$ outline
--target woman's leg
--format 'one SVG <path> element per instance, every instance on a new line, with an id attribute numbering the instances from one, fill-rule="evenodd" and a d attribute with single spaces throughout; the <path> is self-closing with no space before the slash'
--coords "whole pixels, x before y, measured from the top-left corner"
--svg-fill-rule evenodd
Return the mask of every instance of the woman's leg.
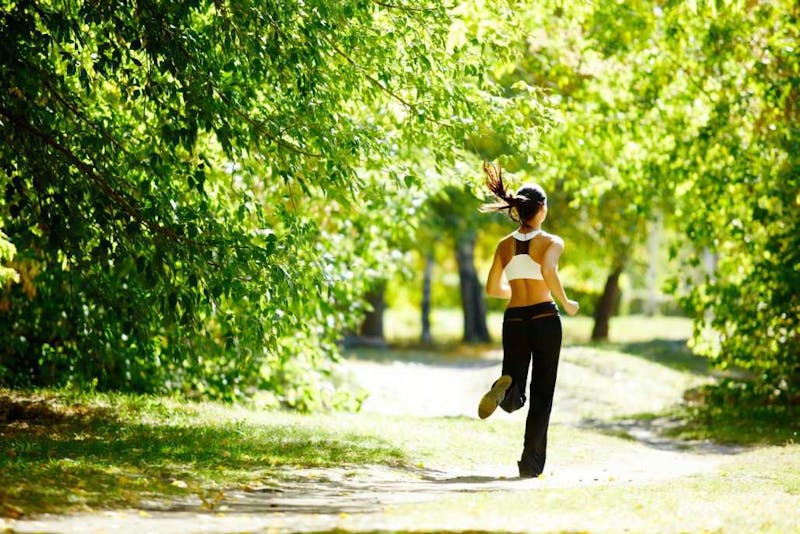
<path id="1" fill-rule="evenodd" d="M 525 392 L 529 366 L 531 358 L 531 351 L 528 332 L 531 326 L 530 321 L 517 320 L 513 317 L 503 322 L 503 357 L 502 374 L 511 376 L 512 382 L 506 393 L 504 400 L 499 405 L 502 409 L 510 413 L 522 407 L 526 402 Z"/>
<path id="2" fill-rule="evenodd" d="M 530 393 L 531 400 L 527 418 L 523 453 L 519 465 L 521 476 L 538 476 L 544 469 L 546 458 L 547 434 L 556 380 L 562 337 L 561 321 L 558 315 L 534 320 L 530 333 L 529 341 L 532 352 L 532 362 L 533 366 Z"/>

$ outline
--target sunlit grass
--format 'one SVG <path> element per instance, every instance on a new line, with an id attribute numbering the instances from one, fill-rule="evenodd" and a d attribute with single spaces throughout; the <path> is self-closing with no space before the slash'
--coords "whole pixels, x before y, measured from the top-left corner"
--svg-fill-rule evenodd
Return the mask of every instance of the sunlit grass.
<path id="1" fill-rule="evenodd" d="M 100 395 L 82 398 L 77 406 L 75 397 L 52 392 L 35 395 L 36 402 L 10 392 L 0 391 L 4 412 L 11 414 L 8 423 L 0 426 L 0 491 L 5 515 L 70 509 L 115 507 L 137 503 L 141 499 L 161 499 L 202 493 L 216 488 L 278 477 L 279 469 L 292 466 L 321 467 L 355 464 L 408 465 L 411 461 L 403 449 L 379 435 L 354 428 L 324 424 L 326 415 L 308 416 L 261 411 L 209 403 L 185 404 L 174 400 L 122 395 Z"/>
<path id="2" fill-rule="evenodd" d="M 5 515 L 136 506 L 144 502 L 207 496 L 217 490 L 278 484 L 290 476 L 293 468 L 385 465 L 404 470 L 437 469 L 513 476 L 524 429 L 524 415 L 513 420 L 500 417 L 487 422 L 465 417 L 443 418 L 404 417 L 375 414 L 296 414 L 209 403 L 185 403 L 170 399 L 124 395 L 79 396 L 50 392 L 35 395 L 38 408 L 16 409 L 15 421 L 3 426 L 0 444 L 0 484 Z M 551 439 L 560 463 L 580 463 L 592 458 L 597 448 L 631 447 L 631 443 L 584 429 L 556 423 L 551 428 Z M 6 406 L 25 406 L 30 398 L 0 391 Z"/>
<path id="3" fill-rule="evenodd" d="M 633 482 L 615 479 L 613 472 L 605 480 L 571 487 L 546 487 L 547 479 L 542 479 L 542 487 L 535 486 L 511 492 L 448 493 L 435 501 L 398 507 L 386 513 L 383 523 L 398 531 L 409 530 L 421 531 L 434 530 L 436 525 L 446 524 L 452 530 L 466 530 L 489 524 L 500 531 L 519 532 L 693 532 L 797 532 L 800 495 L 800 447 L 789 448 L 774 447 L 747 452 L 725 459 L 718 470 L 665 481 Z M 342 529 L 357 528 L 358 518 L 341 522 Z"/>
<path id="4" fill-rule="evenodd" d="M 184 403 L 170 399 L 124 395 L 82 396 L 80 406 L 73 395 L 50 392 L 36 395 L 36 409 L 26 414 L 15 407 L 17 420 L 3 426 L 0 447 L 0 484 L 4 515 L 114 508 L 140 505 L 144 501 L 165 501 L 195 496 L 204 497 L 220 489 L 277 484 L 289 477 L 293 468 L 384 465 L 406 470 L 451 469 L 471 470 L 500 465 L 508 467 L 507 477 L 512 475 L 524 429 L 518 422 L 502 421 L 485 422 L 469 418 L 390 417 L 378 414 L 301 414 L 260 411 L 241 406 Z M 570 445 L 561 455 L 577 462 L 591 453 L 591 446 L 609 446 L 615 438 L 596 436 L 589 439 L 589 431 L 555 424 L 552 431 L 552 441 Z M 25 406 L 30 398 L 0 390 L 5 406 Z"/>
<path id="5" fill-rule="evenodd" d="M 49 391 L 22 394 L 0 389 L 0 515 L 13 517 L 32 513 L 124 508 L 150 503 L 211 499 L 217 491 L 289 484 L 299 469 L 384 465 L 411 475 L 437 470 L 489 477 L 514 477 L 524 430 L 524 413 L 500 414 L 485 422 L 469 417 L 422 417 L 329 413 L 305 415 L 214 403 L 196 403 L 161 397 Z M 711 499 L 714 517 L 739 518 L 751 529 L 783 532 L 800 488 L 796 424 L 777 419 L 755 420 L 733 410 L 706 420 L 676 408 L 660 409 L 679 398 L 684 389 L 707 380 L 701 362 L 664 334 L 656 341 L 637 341 L 640 331 L 612 344 L 568 346 L 562 361 L 549 440 L 551 455 L 548 469 L 595 469 L 608 452 L 635 462 L 645 447 L 621 429 L 600 431 L 585 421 L 586 416 L 612 422 L 617 418 L 683 418 L 684 424 L 671 427 L 679 438 L 712 439 L 749 444 L 782 444 L 786 447 L 757 448 L 731 457 L 723 467 L 704 478 L 682 477 L 678 481 L 637 483 L 635 488 L 616 482 L 499 495 L 494 493 L 446 494 L 439 502 L 398 508 L 386 517 L 398 520 L 396 530 L 437 530 L 438 523 L 425 526 L 431 517 L 452 518 L 451 524 L 462 530 L 475 529 L 477 522 L 458 523 L 459 509 L 475 510 L 474 517 L 482 521 L 492 509 L 495 530 L 521 531 L 521 523 L 495 521 L 504 514 L 533 521 L 545 530 L 614 530 L 613 513 L 633 530 L 715 530 L 717 523 L 692 517 L 681 523 L 672 509 L 693 510 L 695 500 Z M 412 354 L 416 360 L 433 363 L 460 353 L 416 349 L 412 351 L 370 351 L 371 359 L 388 360 Z M 631 317 L 616 324 L 675 334 L 682 323 Z M 739 510 L 754 510 L 757 502 L 783 515 L 769 522 L 763 514 L 744 517 Z M 544 506 L 553 511 L 544 517 L 533 513 Z M 409 394 L 423 394 L 409 385 Z M 529 502 L 538 503 L 528 514 Z"/>
<path id="6" fill-rule="evenodd" d="M 124 395 L 82 396 L 79 406 L 72 395 L 50 392 L 36 395 L 37 408 L 24 412 L 14 407 L 16 420 L 3 426 L 0 447 L 0 482 L 4 515 L 128 507 L 154 502 L 212 495 L 214 491 L 279 484 L 291 477 L 293 468 L 383 465 L 409 471 L 436 469 L 478 474 L 513 477 L 524 430 L 524 419 L 483 421 L 465 417 L 443 418 L 400 417 L 377 414 L 301 414 L 262 411 L 240 406 L 186 403 L 170 399 Z M 630 442 L 567 425 L 553 424 L 550 439 L 561 465 L 590 462 L 597 448 L 621 450 L 634 447 Z M 29 398 L 0 390 L 5 406 L 25 406 Z"/>
<path id="7" fill-rule="evenodd" d="M 750 445 L 758 444 L 769 445 L 800 444 L 800 406 L 793 405 L 780 407 L 776 406 L 764 407 L 728 407 L 723 409 L 711 406 L 679 406 L 665 412 L 654 414 L 640 414 L 641 417 L 670 417 L 679 422 L 665 433 L 675 439 L 688 440 L 712 440 L 720 443 Z"/>

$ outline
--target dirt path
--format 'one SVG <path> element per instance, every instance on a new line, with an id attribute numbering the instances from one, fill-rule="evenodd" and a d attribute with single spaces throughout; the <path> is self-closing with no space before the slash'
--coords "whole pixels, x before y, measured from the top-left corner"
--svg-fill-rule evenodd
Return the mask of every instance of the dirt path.
<path id="1" fill-rule="evenodd" d="M 614 359 L 613 354 L 601 362 L 588 349 L 574 348 L 564 349 L 552 426 L 566 425 L 624 432 L 635 438 L 612 450 L 605 450 L 582 465 L 561 465 L 557 456 L 550 461 L 544 477 L 533 480 L 517 479 L 514 465 L 480 465 L 467 472 L 449 468 L 405 470 L 382 467 L 291 470 L 292 484 L 227 493 L 212 511 L 203 511 L 201 501 L 179 503 L 167 510 L 154 507 L 142 510 L 46 517 L 33 520 L 0 522 L 17 532 L 107 532 L 141 534 L 148 532 L 313 532 L 340 528 L 389 530 L 398 518 L 391 513 L 395 506 L 434 501 L 446 495 L 578 487 L 596 485 L 653 483 L 712 471 L 738 450 L 704 444 L 677 444 L 659 437 L 657 429 L 637 422 L 608 424 L 608 415 L 655 409 L 675 401 L 686 377 L 679 373 L 660 375 L 657 384 L 635 384 L 625 380 L 626 366 L 641 365 L 624 358 Z M 356 360 L 345 361 L 343 368 L 372 393 L 362 409 L 369 412 L 431 416 L 475 416 L 476 402 L 499 370 L 499 353 L 485 359 L 444 364 L 405 362 L 386 363 Z M 524 425 L 524 414 L 498 412 L 494 417 L 519 419 Z M 405 394 L 409 384 L 430 394 L 415 397 Z M 458 528 L 481 529 L 466 522 Z"/>

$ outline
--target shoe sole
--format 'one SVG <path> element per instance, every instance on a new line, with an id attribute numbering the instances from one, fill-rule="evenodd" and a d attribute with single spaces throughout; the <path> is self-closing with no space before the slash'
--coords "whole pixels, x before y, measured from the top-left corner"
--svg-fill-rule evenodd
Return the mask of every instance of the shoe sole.
<path id="1" fill-rule="evenodd" d="M 491 415 L 496 409 L 499 403 L 503 400 L 506 390 L 510 387 L 512 380 L 511 376 L 504 375 L 499 378 L 488 392 L 483 396 L 479 404 L 478 411 L 478 415 L 480 419 L 485 419 Z"/>

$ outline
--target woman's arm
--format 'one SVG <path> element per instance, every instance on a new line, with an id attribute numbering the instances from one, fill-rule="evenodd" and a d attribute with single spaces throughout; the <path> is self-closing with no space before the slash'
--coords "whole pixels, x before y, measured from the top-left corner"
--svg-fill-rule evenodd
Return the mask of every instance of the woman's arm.
<path id="1" fill-rule="evenodd" d="M 511 295 L 511 290 L 508 284 L 502 282 L 502 277 L 503 267 L 499 255 L 499 246 L 495 253 L 493 262 L 488 275 L 486 286 L 487 294 L 491 297 L 510 299 Z"/>
<path id="2" fill-rule="evenodd" d="M 558 274 L 558 261 L 563 251 L 564 247 L 563 240 L 554 236 L 553 240 L 546 250 L 543 256 L 543 262 L 541 268 L 543 278 L 551 293 L 562 305 L 565 311 L 570 315 L 575 315 L 579 308 L 577 301 L 569 300 L 565 292 L 562 283 Z"/>

